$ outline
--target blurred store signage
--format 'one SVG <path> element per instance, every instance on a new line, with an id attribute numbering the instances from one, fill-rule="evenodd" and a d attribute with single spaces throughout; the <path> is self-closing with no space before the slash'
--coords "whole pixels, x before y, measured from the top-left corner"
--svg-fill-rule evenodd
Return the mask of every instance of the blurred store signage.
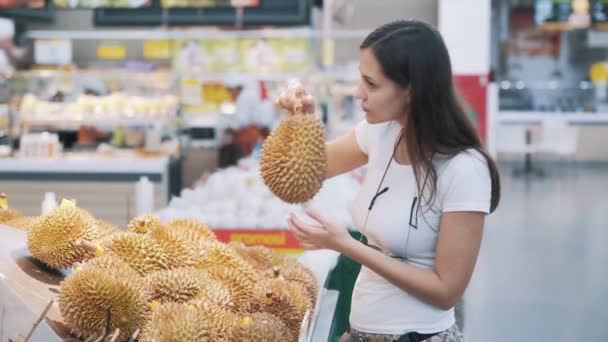
<path id="1" fill-rule="evenodd" d="M 101 60 L 123 60 L 127 57 L 126 47 L 123 42 L 117 41 L 104 41 L 100 43 L 97 49 L 97 57 Z"/>

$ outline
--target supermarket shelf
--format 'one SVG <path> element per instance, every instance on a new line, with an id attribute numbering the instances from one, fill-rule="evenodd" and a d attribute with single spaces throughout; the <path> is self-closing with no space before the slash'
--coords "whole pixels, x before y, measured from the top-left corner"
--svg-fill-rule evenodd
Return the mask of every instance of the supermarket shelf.
<path id="1" fill-rule="evenodd" d="M 1 174 L 14 173 L 68 173 L 121 174 L 165 174 L 169 161 L 169 157 L 159 157 L 146 159 L 129 157 L 113 158 L 104 158 L 86 154 L 80 155 L 67 156 L 62 158 L 52 159 L 12 158 L 0 159 L 0 166 Z"/>
<path id="2" fill-rule="evenodd" d="M 283 29 L 245 30 L 226 31 L 218 30 L 182 30 L 178 29 L 162 30 L 130 30 L 128 35 L 125 35 L 124 30 L 33 30 L 26 33 L 27 37 L 33 39 L 64 39 L 81 40 L 104 39 L 133 40 L 197 39 L 240 38 L 324 38 L 326 34 L 320 30 L 313 30 L 308 28 L 294 29 Z M 329 34 L 331 38 L 352 39 L 361 38 L 366 36 L 374 29 L 361 29 L 357 30 L 335 30 Z"/>
<path id="3" fill-rule="evenodd" d="M 496 118 L 497 122 L 501 124 L 527 124 L 540 123 L 549 119 L 554 119 L 565 120 L 572 124 L 608 124 L 608 113 L 574 112 L 570 113 L 564 112 L 546 112 L 524 111 L 501 111 L 497 113 Z"/>
<path id="4" fill-rule="evenodd" d="M 131 119 L 127 118 L 117 119 L 89 119 L 91 118 L 83 119 L 64 119 L 60 118 L 54 119 L 47 118 L 45 119 L 21 119 L 20 124 L 25 127 L 38 126 L 47 126 L 67 128 L 78 128 L 83 125 L 101 128 L 112 128 L 120 126 L 125 126 L 129 127 L 138 126 L 155 126 L 168 124 L 173 118 L 161 119 L 147 119 L 135 118 Z"/>

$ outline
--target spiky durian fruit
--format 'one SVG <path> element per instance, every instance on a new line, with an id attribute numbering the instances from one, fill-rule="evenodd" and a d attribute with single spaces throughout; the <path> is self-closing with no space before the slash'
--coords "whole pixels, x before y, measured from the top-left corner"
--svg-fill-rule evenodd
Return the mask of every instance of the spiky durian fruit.
<path id="1" fill-rule="evenodd" d="M 106 254 L 99 257 L 92 258 L 79 268 L 81 269 L 86 267 L 87 269 L 92 268 L 105 271 L 113 276 L 119 277 L 123 276 L 130 279 L 139 278 L 143 279 L 140 274 L 131 267 L 130 267 L 128 263 L 123 260 L 116 255 L 112 254 Z"/>
<path id="2" fill-rule="evenodd" d="M 12 219 L 3 223 L 4 224 L 8 226 L 20 229 L 25 231 L 29 231 L 31 226 L 38 217 L 34 217 L 24 216 L 25 217 L 20 217 Z"/>
<path id="3" fill-rule="evenodd" d="M 75 207 L 67 206 L 60 206 L 49 213 L 49 214 L 38 219 L 33 222 L 28 233 L 28 248 L 33 257 L 53 268 L 69 268 L 73 263 L 85 260 L 92 256 L 91 252 L 79 244 L 81 240 L 94 241 L 97 237 L 97 232 L 95 229 L 95 220 L 87 213 Z"/>
<path id="4" fill-rule="evenodd" d="M 229 341 L 229 337 L 231 332 L 240 319 L 240 316 L 233 312 L 219 307 L 218 306 L 208 302 L 203 302 L 198 305 L 197 308 L 205 321 L 209 322 L 212 339 L 210 340 L 220 342 Z"/>
<path id="5" fill-rule="evenodd" d="M 307 268 L 298 262 L 285 262 L 279 266 L 275 266 L 272 271 L 274 278 L 284 279 L 288 281 L 298 283 L 304 286 L 307 291 L 307 293 L 310 298 L 312 303 L 316 303 L 319 289 L 315 275 Z"/>
<path id="6" fill-rule="evenodd" d="M 156 241 L 161 247 L 168 257 L 169 266 L 170 268 L 195 266 L 200 259 L 200 249 L 191 241 L 189 241 L 174 232 L 172 227 L 159 226 L 145 234 Z"/>
<path id="7" fill-rule="evenodd" d="M 273 254 L 272 250 L 266 247 L 262 246 L 253 246 L 249 247 L 239 242 L 231 242 L 227 245 L 230 247 L 245 260 L 251 264 L 256 270 L 261 272 L 269 270 L 274 266 L 273 261 Z"/>
<path id="8" fill-rule="evenodd" d="M 295 114 L 284 119 L 265 141 L 260 161 L 260 170 L 263 181 L 276 196 L 289 203 L 300 203 L 308 201 L 319 191 L 325 178 L 326 166 L 325 131 L 323 125 L 314 115 L 306 114 Z"/>
<path id="9" fill-rule="evenodd" d="M 205 292 L 209 291 L 211 283 L 216 283 L 206 272 L 195 268 L 178 268 L 174 269 L 152 272 L 145 277 L 146 283 L 151 294 L 151 299 L 163 303 L 169 302 L 184 303 L 188 302 L 199 296 L 203 296 Z"/>
<path id="10" fill-rule="evenodd" d="M 230 292 L 234 306 L 233 312 L 248 312 L 251 304 L 256 299 L 256 283 L 249 280 L 237 269 L 221 265 L 217 265 L 205 269 L 212 279 L 219 282 L 227 287 Z"/>
<path id="11" fill-rule="evenodd" d="M 141 275 L 144 276 L 149 273 L 156 271 L 169 269 L 171 264 L 168 259 L 167 255 L 160 245 L 154 240 L 146 235 L 130 232 L 115 234 L 100 242 L 107 252 L 115 254 L 124 261 Z"/>
<path id="12" fill-rule="evenodd" d="M 192 241 L 217 241 L 217 237 L 213 231 L 209 229 L 209 227 L 202 223 L 192 219 L 176 219 L 168 223 L 169 225 L 178 231 L 183 235 L 185 239 Z"/>
<path id="13" fill-rule="evenodd" d="M 252 305 L 250 311 L 255 312 L 268 312 L 280 318 L 292 332 L 294 336 L 298 336 L 301 324 L 306 312 L 312 306 L 304 288 L 294 284 L 281 280 L 265 280 L 260 283 L 256 290 L 256 300 Z"/>
<path id="14" fill-rule="evenodd" d="M 7 195 L 4 193 L 0 193 L 0 223 L 4 223 L 6 222 L 23 216 L 22 214 L 9 208 Z"/>
<path id="15" fill-rule="evenodd" d="M 10 209 L 6 208 L 8 209 L 0 209 L 0 223 L 4 223 L 4 224 L 9 221 L 23 217 L 24 216 L 20 213 L 14 210 Z"/>
<path id="16" fill-rule="evenodd" d="M 150 318 L 143 328 L 139 340 L 149 342 L 171 342 L 194 341 L 204 342 L 209 341 L 215 341 L 210 331 L 211 327 L 208 321 L 204 319 L 200 311 L 192 305 L 175 303 L 166 303 L 153 308 Z"/>
<path id="17" fill-rule="evenodd" d="M 102 220 L 96 219 L 95 222 L 96 223 L 95 227 L 98 233 L 99 238 L 101 239 L 109 236 L 113 234 L 122 232 L 124 231 L 110 223 Z"/>
<path id="18" fill-rule="evenodd" d="M 64 280 L 61 285 L 58 302 L 60 311 L 66 323 L 75 334 L 82 337 L 96 335 L 105 328 L 109 310 L 111 330 L 120 329 L 120 340 L 126 340 L 142 325 L 148 315 L 148 299 L 143 279 L 133 273 L 118 274 L 99 267 L 90 267 L 86 265 L 80 270 L 75 272 Z"/>
<path id="19" fill-rule="evenodd" d="M 197 266 L 204 269 L 214 266 L 226 266 L 234 269 L 238 271 L 241 277 L 252 283 L 257 282 L 260 278 L 260 276 L 250 264 L 241 257 L 232 249 L 225 244 L 218 242 L 208 242 L 204 244 L 204 248 L 200 253 L 200 260 Z"/>
<path id="20" fill-rule="evenodd" d="M 240 320 L 238 324 L 234 326 L 230 333 L 229 341 L 234 342 L 256 342 L 260 341 L 273 342 L 280 342 L 289 341 L 294 342 L 298 340 L 293 337 L 292 333 L 284 323 L 277 317 L 271 314 L 262 312 L 263 313 L 255 313 Z"/>
<path id="21" fill-rule="evenodd" d="M 163 224 L 159 218 L 151 214 L 145 214 L 132 219 L 128 224 L 127 229 L 129 232 L 133 232 L 142 234 L 150 232 L 159 227 L 163 226 Z"/>
<path id="22" fill-rule="evenodd" d="M 236 311 L 236 306 L 232 297 L 232 293 L 228 287 L 223 283 L 214 280 L 210 280 L 209 282 L 205 283 L 204 289 L 198 293 L 199 294 L 188 303 L 190 303 L 196 306 L 200 306 L 204 304 L 211 304 L 228 311 Z"/>

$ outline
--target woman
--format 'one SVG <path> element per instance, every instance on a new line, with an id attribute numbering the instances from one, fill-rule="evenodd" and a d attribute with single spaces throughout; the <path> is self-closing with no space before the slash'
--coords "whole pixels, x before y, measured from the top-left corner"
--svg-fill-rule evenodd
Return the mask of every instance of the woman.
<path id="1" fill-rule="evenodd" d="M 385 25 L 372 32 L 362 43 L 360 53 L 360 71 L 362 79 L 356 94 L 366 114 L 366 120 L 358 124 L 351 133 L 327 144 L 327 179 L 367 164 L 368 172 L 353 206 L 353 223 L 368 240 L 367 246 L 352 238 L 345 229 L 311 208 L 307 213 L 321 225 L 310 225 L 292 214 L 288 225 L 306 249 L 333 249 L 362 264 L 353 292 L 349 334 L 342 337 L 343 341 L 422 341 L 431 338 L 447 341 L 462 341 L 462 336 L 455 324 L 453 308 L 465 291 L 473 271 L 481 242 L 485 215 L 496 210 L 500 198 L 499 177 L 495 164 L 482 147 L 482 143 L 458 101 L 453 86 L 451 66 L 447 49 L 439 33 L 429 25 L 416 21 L 397 21 Z M 296 83 L 277 100 L 284 108 L 293 108 L 301 102 L 307 112 L 314 108 L 312 98 Z"/>

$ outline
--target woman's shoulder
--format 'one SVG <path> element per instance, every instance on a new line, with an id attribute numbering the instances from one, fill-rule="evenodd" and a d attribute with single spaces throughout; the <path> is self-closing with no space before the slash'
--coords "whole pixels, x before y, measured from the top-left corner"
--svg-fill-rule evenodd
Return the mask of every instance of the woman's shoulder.
<path id="1" fill-rule="evenodd" d="M 444 177 L 454 173 L 472 173 L 472 175 L 483 176 L 489 175 L 488 164 L 485 156 L 481 152 L 473 148 L 471 148 L 452 155 L 438 155 L 434 160 L 438 177 Z"/>

